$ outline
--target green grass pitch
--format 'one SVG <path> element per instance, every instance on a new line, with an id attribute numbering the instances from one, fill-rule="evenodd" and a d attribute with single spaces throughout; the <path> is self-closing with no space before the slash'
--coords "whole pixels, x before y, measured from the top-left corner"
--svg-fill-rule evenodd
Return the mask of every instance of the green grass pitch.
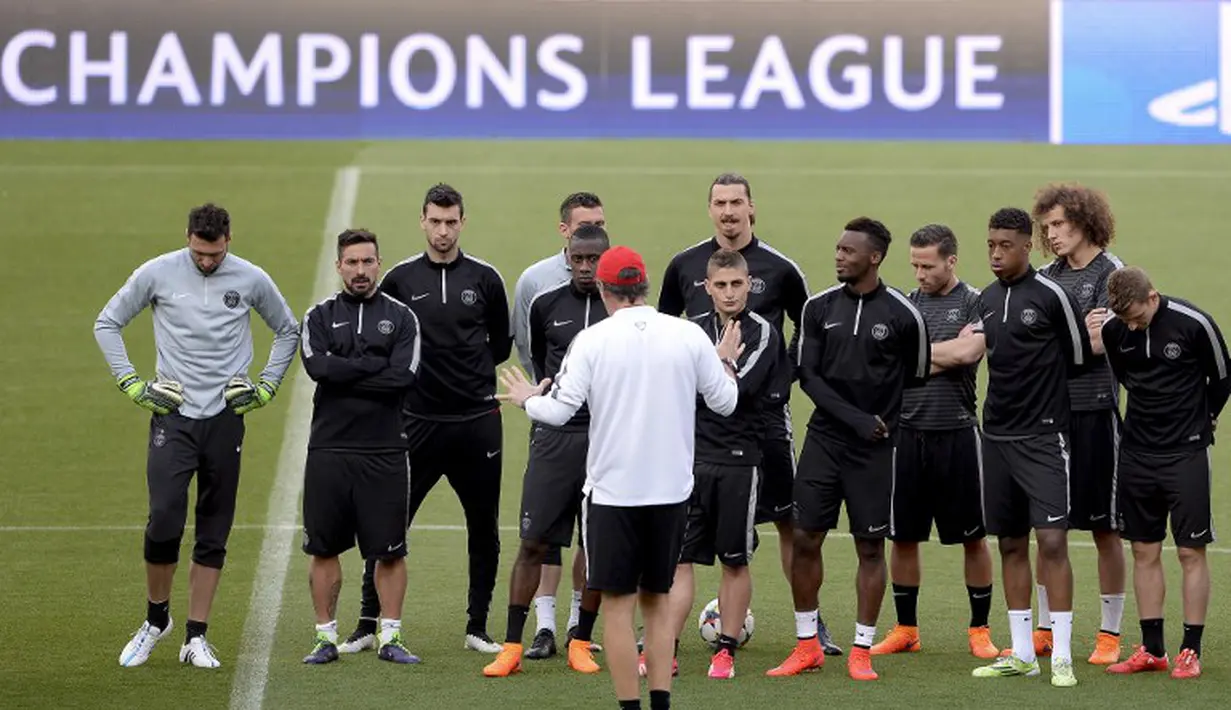
<path id="1" fill-rule="evenodd" d="M 465 193 L 469 220 L 461 244 L 500 269 L 510 291 L 522 268 L 558 247 L 555 208 L 566 192 L 592 189 L 604 199 L 613 240 L 641 249 L 656 276 L 674 252 L 711 234 L 704 200 L 711 177 L 731 169 L 752 179 L 760 235 L 801 263 L 815 292 L 832 281 L 833 244 L 844 220 L 865 213 L 885 221 L 896 235 L 883 276 L 904 290 L 911 286 L 905 239 L 914 228 L 935 220 L 953 225 L 962 241 L 960 275 L 979 287 L 990 281 L 983 243 L 987 215 L 1002 205 L 1027 206 L 1036 187 L 1049 180 L 1080 180 L 1108 190 L 1119 221 L 1118 256 L 1148 268 L 1161 290 L 1192 299 L 1231 328 L 1231 306 L 1225 296 L 1225 214 L 1231 199 L 1231 149 L 1221 148 L 1088 148 L 993 144 L 670 142 L 433 142 L 403 143 L 5 143 L 0 151 L 0 214 L 7 254 L 0 264 L 5 300 L 0 466 L 0 707 L 255 707 L 247 688 L 264 686 L 264 707 L 574 708 L 614 706 L 609 676 L 578 677 L 560 660 L 527 663 L 522 676 L 498 681 L 480 677 L 487 658 L 462 649 L 466 569 L 460 509 L 444 484 L 428 499 L 411 534 L 410 583 L 404 618 L 408 645 L 425 659 L 421 667 L 390 667 L 369 653 L 320 669 L 299 664 L 310 645 L 312 615 L 297 533 L 266 527 L 284 438 L 297 437 L 289 385 L 271 407 L 250 415 L 236 527 L 209 634 L 224 664 L 216 673 L 181 667 L 175 657 L 186 609 L 186 570 L 181 570 L 171 602 L 178 629 L 143 668 L 120 669 L 115 657 L 145 613 L 141 543 L 145 512 L 144 456 L 146 417 L 116 392 L 90 332 L 95 315 L 133 269 L 147 258 L 180 245 L 186 210 L 209 199 L 226 205 L 234 217 L 234 251 L 268 269 L 300 316 L 321 294 L 313 293 L 338 168 L 361 167 L 352 221 L 381 235 L 386 268 L 423 245 L 416 219 L 422 194 L 433 181 L 448 181 Z M 1231 669 L 1231 545 L 1220 540 L 1210 553 L 1214 590 L 1206 637 L 1205 678 L 1188 684 L 1157 677 L 1109 678 L 1084 663 L 1099 624 L 1095 556 L 1088 539 L 1077 534 L 1072 556 L 1077 584 L 1075 646 L 1079 687 L 1061 692 L 1040 679 L 977 681 L 965 645 L 966 605 L 958 551 L 926 546 L 920 607 L 924 652 L 876 660 L 881 682 L 856 686 L 840 660 L 807 677 L 771 680 L 762 675 L 791 649 L 793 631 L 789 590 L 778 569 L 772 537 L 754 563 L 756 636 L 738 658 L 738 678 L 722 685 L 704 678 L 708 653 L 691 630 L 684 637 L 675 706 L 791 707 L 835 703 L 968 707 L 1216 706 Z M 525 453 L 525 416 L 506 414 L 502 560 L 489 631 L 501 636 Z M 849 648 L 854 622 L 854 557 L 849 539 L 829 541 L 821 609 L 839 641 Z M 281 594 L 250 610 L 266 535 L 286 542 L 290 560 Z M 249 614 L 275 629 L 266 673 L 239 661 Z M 125 333 L 136 364 L 148 374 L 154 361 L 148 314 L 144 314 Z M 353 553 L 343 560 L 347 578 L 339 622 L 348 631 L 355 620 L 360 563 Z M 1180 635 L 1178 567 L 1169 551 L 1168 644 L 1174 655 Z M 1228 448 L 1214 449 L 1217 524 L 1226 520 Z M 991 620 L 997 643 L 1008 642 L 999 581 Z M 1139 638 L 1131 593 L 1124 625 L 1127 646 Z M 701 573 L 698 605 L 713 597 L 717 577 Z M 801 432 L 812 407 L 796 392 L 796 430 Z M 257 321 L 257 360 L 263 362 L 270 336 Z M 882 636 L 894 621 L 888 598 L 879 625 Z M 283 579 L 277 568 L 260 579 Z"/>

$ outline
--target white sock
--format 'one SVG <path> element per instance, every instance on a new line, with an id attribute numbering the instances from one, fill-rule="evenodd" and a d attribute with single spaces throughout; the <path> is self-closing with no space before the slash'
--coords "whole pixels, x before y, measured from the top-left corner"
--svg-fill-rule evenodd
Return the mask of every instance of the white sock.
<path id="1" fill-rule="evenodd" d="M 818 634 L 818 622 L 819 610 L 803 611 L 795 611 L 795 621 L 798 639 L 816 638 Z"/>
<path id="2" fill-rule="evenodd" d="M 1011 632 L 1013 653 L 1020 660 L 1028 663 L 1036 660 L 1032 634 L 1032 613 L 1030 609 L 1024 610 L 1009 610 L 1008 614 Z"/>
<path id="3" fill-rule="evenodd" d="M 400 632 L 401 624 L 400 619 L 393 619 L 383 618 L 380 620 L 379 641 L 381 646 L 392 641 L 394 635 Z"/>
<path id="4" fill-rule="evenodd" d="M 1048 602 L 1048 597 L 1045 585 L 1037 584 L 1038 608 L 1038 619 L 1041 629 L 1051 628 L 1042 624 L 1049 624 L 1051 617 Z"/>
<path id="5" fill-rule="evenodd" d="M 868 626 L 857 623 L 854 643 L 855 647 L 870 648 L 874 642 L 876 630 L 876 626 Z"/>
<path id="6" fill-rule="evenodd" d="M 568 623 L 566 629 L 571 629 L 575 627 L 579 624 L 579 618 L 582 595 L 581 591 L 574 590 L 572 593 L 572 598 L 570 606 L 570 611 Z"/>
<path id="7" fill-rule="evenodd" d="M 330 643 L 336 644 L 338 639 L 337 626 L 336 620 L 333 620 L 325 624 L 316 624 L 315 629 L 318 635 L 323 635 L 328 638 Z"/>
<path id="8" fill-rule="evenodd" d="M 1052 657 L 1053 662 L 1060 660 L 1072 661 L 1071 641 L 1073 621 L 1073 611 L 1060 612 L 1052 611 L 1051 618 L 1053 638 Z"/>
<path id="9" fill-rule="evenodd" d="M 1101 630 L 1108 633 L 1117 634 L 1121 633 L 1121 626 L 1126 596 L 1125 592 L 1117 594 L 1104 594 L 1100 596 L 1101 601 L 1102 621 Z"/>
<path id="10" fill-rule="evenodd" d="M 536 633 L 543 630 L 548 630 L 554 634 L 556 631 L 556 620 L 555 616 L 556 600 L 554 596 L 545 595 L 534 598 L 534 604 L 536 613 L 537 625 Z"/>

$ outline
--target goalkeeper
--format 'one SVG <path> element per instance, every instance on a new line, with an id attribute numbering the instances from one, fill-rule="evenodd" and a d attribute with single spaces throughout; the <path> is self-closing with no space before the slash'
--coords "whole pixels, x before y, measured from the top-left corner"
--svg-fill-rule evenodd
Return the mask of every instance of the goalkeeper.
<path id="1" fill-rule="evenodd" d="M 147 618 L 119 655 L 120 666 L 143 665 L 157 643 L 172 630 L 169 599 L 187 515 L 188 490 L 192 477 L 197 474 L 197 503 L 185 640 L 178 657 L 183 664 L 213 669 L 221 665 L 205 637 L 210 610 L 226 555 L 226 544 L 235 515 L 245 414 L 270 403 L 297 350 L 298 323 L 276 285 L 262 269 L 229 252 L 231 219 L 225 209 L 208 203 L 189 212 L 186 247 L 157 257 L 140 266 L 107 304 L 95 321 L 94 334 L 121 391 L 151 414 L 146 475 L 150 501 L 144 544 L 148 598 Z M 143 380 L 128 358 L 121 330 L 148 306 L 151 310 L 157 356 L 155 378 Z M 254 309 L 275 333 L 270 360 L 254 384 L 247 375 L 253 354 L 248 310 Z"/>

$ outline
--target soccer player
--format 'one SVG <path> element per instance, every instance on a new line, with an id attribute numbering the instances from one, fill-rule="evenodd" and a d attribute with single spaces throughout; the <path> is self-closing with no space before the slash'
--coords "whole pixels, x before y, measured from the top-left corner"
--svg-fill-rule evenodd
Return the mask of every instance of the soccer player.
<path id="1" fill-rule="evenodd" d="M 1070 413 L 1070 529 L 1091 530 L 1097 551 L 1102 622 L 1089 663 L 1106 666 L 1117 662 L 1121 656 L 1120 630 L 1125 600 L 1126 576 L 1124 553 L 1115 521 L 1116 449 L 1121 432 L 1117 385 L 1110 374 L 1105 356 L 1095 355 L 1087 372 L 1069 381 Z M 1063 287 L 1078 301 L 1082 320 L 1090 311 L 1107 306 L 1107 278 L 1124 264 L 1106 249 L 1115 236 L 1115 223 L 1106 195 L 1081 185 L 1047 185 L 1037 193 L 1032 213 L 1043 252 L 1056 258 L 1039 272 Z M 1033 635 L 1037 655 L 1048 655 L 1051 645 L 1046 579 L 1041 574 L 1038 586 L 1039 627 Z M 1039 559 L 1035 567 L 1040 570 L 1048 568 Z"/>
<path id="2" fill-rule="evenodd" d="M 1040 577 L 1046 581 L 1053 637 L 1051 684 L 1057 687 L 1076 686 L 1071 650 L 1073 578 L 1066 545 L 1070 506 L 1069 455 L 1069 377 L 1088 367 L 1092 356 L 1089 338 L 1079 315 L 1079 304 L 1063 287 L 1035 271 L 1030 262 L 1033 227 L 1029 214 L 1017 208 L 1004 208 L 993 214 L 989 222 L 988 250 L 991 269 L 998 279 L 982 291 L 982 325 L 986 340 L 988 383 L 983 413 L 984 441 L 984 517 L 988 534 L 997 535 L 1012 639 L 1012 651 L 993 664 L 973 670 L 975 677 L 1034 676 L 1040 673 L 1032 638 L 1029 533 L 1034 530 L 1040 554 Z"/>
<path id="3" fill-rule="evenodd" d="M 598 196 L 588 192 L 576 192 L 567 196 L 561 203 L 558 231 L 565 241 L 562 250 L 529 266 L 517 280 L 514 292 L 512 330 L 519 361 L 527 372 L 535 372 L 529 346 L 528 321 L 530 301 L 542 290 L 570 280 L 571 274 L 567 251 L 570 238 L 580 227 L 588 225 L 606 227 L 602 202 Z M 557 592 L 562 574 L 561 547 L 550 544 L 545 555 L 538 588 L 534 594 L 534 605 L 537 627 L 531 646 L 525 652 L 525 658 L 538 659 L 551 657 L 557 653 L 555 608 Z M 585 578 L 583 542 L 578 536 L 579 549 L 574 555 L 572 568 L 573 590 L 567 628 L 570 632 L 579 622 L 582 593 Z M 599 650 L 596 644 L 591 644 L 592 650 Z"/>
<path id="4" fill-rule="evenodd" d="M 1182 570 L 1183 638 L 1171 677 L 1179 679 L 1197 678 L 1201 673 L 1201 643 L 1210 592 L 1210 576 L 1205 548 L 1215 540 L 1211 506 L 1210 452 L 1216 422 L 1231 393 L 1227 345 L 1214 319 L 1188 301 L 1158 294 L 1143 270 L 1130 266 L 1113 273 L 1108 280 L 1109 306 L 1114 316 L 1095 310 L 1087 320 L 1094 348 L 1104 351 L 1117 380 L 1126 387 L 1128 401 L 1119 453 L 1120 467 L 1117 510 L 1122 538 L 1130 540 L 1134 561 L 1134 582 L 1143 642 L 1126 661 L 1108 667 L 1108 672 L 1120 674 L 1168 670 L 1163 629 L 1165 579 L 1161 556 L 1168 520 Z"/>
<path id="5" fill-rule="evenodd" d="M 423 201 L 420 224 L 426 237 L 427 249 L 390 269 L 379 284 L 380 290 L 411 307 L 421 323 L 422 358 L 416 386 L 410 390 L 404 404 L 411 468 L 410 522 L 435 483 L 445 476 L 464 510 L 468 538 L 469 584 L 465 648 L 495 654 L 503 648 L 487 635 L 486 625 L 497 574 L 500 547 L 498 521 L 501 474 L 502 418 L 495 396 L 496 365 L 507 359 L 511 351 L 510 318 L 503 278 L 493 266 L 461 250 L 458 242 L 466 221 L 462 195 L 450 185 L 436 184 L 427 191 Z M 373 579 L 375 560 L 369 560 L 365 568 L 360 624 L 338 651 L 348 653 L 374 648 L 379 601 Z"/>
<path id="6" fill-rule="evenodd" d="M 316 384 L 305 472 L 303 506 L 304 552 L 310 555 L 309 582 L 316 619 L 314 648 L 303 663 L 322 664 L 338 660 L 336 609 L 343 576 L 339 555 L 358 544 L 364 560 L 375 560 L 375 581 L 381 607 L 379 659 L 402 664 L 420 661 L 401 642 L 400 621 L 407 580 L 405 567 L 409 464 L 401 412 L 402 400 L 416 379 L 421 350 L 417 317 L 406 305 L 377 290 L 380 262 L 377 235 L 362 229 L 346 229 L 337 238 L 337 267 L 344 289 L 309 309 L 303 320 L 300 351 L 305 371 Z"/>
<path id="7" fill-rule="evenodd" d="M 621 709 L 641 708 L 633 618 L 639 600 L 644 621 L 651 710 L 670 708 L 672 622 L 667 601 L 683 541 L 687 502 L 692 491 L 696 401 L 699 394 L 714 412 L 728 416 L 737 405 L 735 358 L 742 354 L 739 324 L 730 325 L 717 347 L 696 325 L 658 313 L 644 302 L 650 289 L 642 256 L 623 246 L 607 250 L 598 264 L 597 277 L 608 318 L 576 335 L 554 381 L 531 384 L 519 370 L 506 370 L 501 377 L 507 392 L 499 397 L 525 409 L 530 419 L 559 427 L 572 418 L 584 402 L 591 414 L 583 520 L 588 588 L 602 591 L 608 664 Z"/>
<path id="8" fill-rule="evenodd" d="M 187 515 L 188 489 L 195 473 L 198 489 L 185 642 L 180 651 L 180 661 L 201 668 L 218 668 L 221 664 L 205 637 L 211 608 L 224 563 L 236 505 L 245 414 L 271 402 L 297 349 L 298 322 L 272 279 L 259 267 L 229 251 L 231 239 L 230 216 L 224 208 L 208 203 L 189 211 L 185 247 L 154 258 L 137 268 L 99 314 L 94 326 L 94 334 L 120 390 L 137 404 L 151 412 L 147 466 L 149 512 L 144 547 L 148 601 L 147 618 L 120 654 L 119 665 L 129 667 L 144 664 L 157 643 L 171 631 L 170 596 Z M 152 310 L 157 359 L 155 379 L 142 380 L 129 359 L 121 332 L 146 306 Z M 249 311 L 255 310 L 275 335 L 269 359 L 255 384 L 247 378 L 253 355 Z"/>
<path id="9" fill-rule="evenodd" d="M 712 411 L 702 402 L 697 402 L 694 484 L 689 504 L 681 558 L 669 598 L 676 633 L 675 646 L 678 657 L 679 638 L 690 616 L 695 594 L 693 564 L 712 566 L 717 557 L 723 571 L 718 595 L 721 618 L 719 645 L 708 671 L 709 677 L 719 679 L 734 678 L 734 661 L 752 592 L 751 557 L 761 456 L 760 445 L 766 389 L 773 386 L 775 372 L 788 366 L 778 331 L 763 317 L 747 309 L 751 281 L 747 263 L 739 251 L 723 250 L 715 251 L 709 259 L 706 288 L 712 299 L 713 311 L 692 318 L 716 344 L 730 323 L 738 323 L 744 350 L 736 362 L 739 399 L 735 413 L 727 417 Z"/>
<path id="10" fill-rule="evenodd" d="M 541 584 L 540 575 L 549 547 L 571 547 L 575 520 L 579 517 L 588 450 L 590 413 L 584 406 L 563 426 L 532 423 L 529 457 L 522 490 L 520 535 L 521 542 L 509 583 L 508 622 L 503 650 L 483 671 L 487 677 L 503 677 L 521 671 L 523 630 L 532 596 Z M 609 239 L 603 227 L 586 224 L 572 233 L 566 250 L 572 278 L 537 292 L 528 307 L 526 334 L 535 382 L 557 377 L 563 359 L 576 335 L 607 317 L 594 277 L 599 258 L 609 248 Z M 570 632 L 568 659 L 570 668 L 585 673 L 599 672 L 589 647 L 600 600 L 599 593 L 583 594 L 578 626 Z M 549 638 L 554 653 L 554 635 Z"/>
<path id="11" fill-rule="evenodd" d="M 748 180 L 739 174 L 725 173 L 714 178 L 709 190 L 708 211 L 715 230 L 715 235 L 673 256 L 665 272 L 657 308 L 668 315 L 693 317 L 713 311 L 712 299 L 705 288 L 709 257 L 721 248 L 740 252 L 748 263 L 750 274 L 749 309 L 768 320 L 776 329 L 792 363 L 795 358 L 795 344 L 799 336 L 800 312 L 810 293 L 803 272 L 796 263 L 754 234 L 755 208 Z M 767 389 L 767 402 L 763 410 L 761 482 L 757 500 L 757 523 L 773 522 L 777 530 L 781 563 L 784 575 L 790 582 L 792 545 L 792 497 L 796 467 L 789 399 L 795 369 L 788 367 L 779 372 L 774 386 Z M 827 655 L 841 655 L 843 649 L 833 642 L 822 619 L 818 622 L 821 642 Z M 788 349 L 784 331 L 785 321 L 789 317 L 796 327 Z"/>
<path id="12" fill-rule="evenodd" d="M 919 287 L 908 296 L 924 317 L 931 342 L 931 376 L 923 388 L 904 391 L 897 441 L 894 492 L 895 527 L 890 563 L 893 597 L 898 617 L 896 627 L 870 651 L 875 655 L 921 650 L 916 609 L 920 585 L 919 543 L 928 540 L 934 519 L 941 545 L 963 545 L 965 579 L 971 612 L 967 634 L 971 653 L 980 658 L 996 658 L 1000 652 L 991 641 L 988 620 L 991 602 L 993 569 L 982 518 L 980 435 L 976 410 L 976 372 L 986 349 L 982 333 L 959 337 L 965 327 L 981 319 L 979 291 L 958 278 L 955 270 L 958 260 L 958 241 L 951 228 L 935 223 L 917 230 L 910 238 L 911 261 Z"/>
<path id="13" fill-rule="evenodd" d="M 930 371 L 930 340 L 922 315 L 905 295 L 881 282 L 879 271 L 892 240 L 889 230 L 880 222 L 863 216 L 847 223 L 835 249 L 838 284 L 815 295 L 803 307 L 798 353 L 798 374 L 802 389 L 815 404 L 801 455 L 794 490 L 795 511 L 792 583 L 798 644 L 788 658 L 767 675 L 790 676 L 824 665 L 824 654 L 817 638 L 818 592 L 822 582 L 822 547 L 827 531 L 836 528 L 844 500 L 859 562 L 857 573 L 857 619 L 854 646 L 848 660 L 848 673 L 854 680 L 875 680 L 870 653 L 886 582 L 884 539 L 896 532 L 892 493 L 895 451 L 894 442 L 904 390 L 925 383 Z"/>

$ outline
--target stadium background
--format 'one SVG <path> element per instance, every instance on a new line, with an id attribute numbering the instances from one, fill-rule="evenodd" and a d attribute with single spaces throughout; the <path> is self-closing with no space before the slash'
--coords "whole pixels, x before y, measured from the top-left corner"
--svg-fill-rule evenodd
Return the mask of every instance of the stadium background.
<path id="1" fill-rule="evenodd" d="M 960 274 L 978 286 L 990 281 L 982 241 L 987 214 L 1003 205 L 1026 206 L 1039 184 L 1077 179 L 1108 191 L 1119 222 L 1115 253 L 1150 270 L 1162 290 L 1195 300 L 1226 325 L 1231 319 L 1223 287 L 1225 206 L 1230 198 L 1231 12 L 1220 2 L 889 0 L 854 2 L 626 2 L 579 0 L 437 3 L 358 0 L 342 6 L 313 0 L 149 5 L 135 0 L 15 0 L 0 11 L 0 220 L 8 253 L 0 263 L 7 303 L 0 360 L 7 373 L 0 445 L 0 707 L 298 706 L 569 707 L 609 702 L 609 677 L 578 678 L 558 662 L 534 663 L 520 678 L 498 683 L 480 678 L 481 656 L 461 650 L 465 546 L 459 507 L 443 488 L 429 499 L 411 534 L 411 578 L 405 617 L 410 647 L 426 659 L 420 668 L 391 668 L 367 654 L 320 670 L 298 664 L 310 641 L 311 612 L 296 524 L 309 390 L 297 364 L 274 406 L 249 417 L 237 526 L 209 634 L 225 666 L 215 674 L 183 669 L 166 646 L 144 668 L 122 672 L 114 658 L 142 613 L 145 416 L 113 391 L 90 330 L 96 313 L 134 267 L 178 245 L 187 208 L 214 199 L 234 214 L 234 250 L 269 270 L 298 314 L 335 286 L 328 241 L 345 225 L 365 225 L 382 236 L 386 266 L 422 248 L 416 220 L 420 195 L 435 180 L 449 181 L 466 195 L 469 218 L 462 246 L 499 267 L 510 289 L 521 268 L 557 248 L 555 207 L 564 194 L 585 188 L 602 196 L 614 239 L 643 250 L 655 275 L 675 251 L 710 234 L 703 195 L 714 174 L 737 169 L 753 183 L 759 234 L 800 262 L 814 291 L 832 282 L 832 243 L 844 220 L 865 212 L 886 222 L 896 234 L 884 277 L 903 290 L 911 286 L 905 238 L 924 222 L 946 221 L 962 238 Z M 1214 593 L 1206 637 L 1206 679 L 1178 686 L 1165 678 L 1110 679 L 1079 662 L 1080 687 L 1064 694 L 1039 681 L 991 683 L 970 679 L 959 553 L 928 546 L 921 606 L 925 653 L 877 660 L 882 682 L 856 688 L 837 665 L 808 677 L 773 683 L 760 674 L 790 650 L 791 600 L 772 552 L 755 560 L 757 635 L 739 657 L 739 678 L 720 688 L 703 677 L 707 651 L 687 635 L 676 696 L 679 708 L 730 702 L 750 707 L 852 702 L 994 707 L 1043 702 L 1059 707 L 1172 702 L 1213 707 L 1227 678 L 1229 549 L 1220 541 L 1211 552 Z M 457 83 L 435 108 L 407 109 L 388 71 L 395 45 L 417 32 L 439 36 L 456 61 Z M 482 107 L 467 107 L 467 67 L 483 50 L 466 37 L 476 34 L 505 63 L 513 36 L 526 35 L 526 106 L 517 110 L 485 79 Z M 902 109 L 886 90 L 885 37 L 901 36 L 908 94 L 925 87 L 927 36 L 943 45 L 940 94 L 928 108 Z M 228 33 L 246 64 L 275 32 L 283 65 L 242 90 L 233 71 L 226 79 L 226 100 L 213 106 L 216 33 Z M 846 540 L 828 545 L 822 610 L 845 647 L 854 621 L 853 556 Z M 789 110 L 779 92 L 765 91 L 754 107 L 738 107 L 767 36 L 779 36 L 805 106 Z M 540 49 L 552 36 L 581 37 L 581 51 L 557 53 L 585 79 L 585 98 L 567 110 L 543 108 L 539 91 L 563 96 L 571 85 L 539 69 Z M 1087 654 L 1098 622 L 1093 548 L 1076 536 L 1076 654 Z M 509 412 L 502 521 L 513 526 L 524 463 L 525 418 Z M 813 48 L 840 34 L 866 38 L 868 57 L 840 53 L 828 70 L 834 92 L 816 98 Z M 651 38 L 650 93 L 680 93 L 677 108 L 648 110 L 632 89 L 634 36 Z M 154 352 L 146 313 L 125 332 L 135 362 L 149 374 Z M 722 46 L 731 35 L 733 51 L 711 53 L 702 61 L 731 67 L 729 75 L 698 91 L 698 47 Z M 516 533 L 508 527 L 490 630 L 498 636 Z M 1215 522 L 1225 524 L 1227 453 L 1215 447 Z M 1174 647 L 1179 635 L 1178 566 L 1169 558 L 1168 637 Z M 340 615 L 344 628 L 354 622 L 359 560 L 351 555 Z M 735 108 L 689 108 L 688 76 L 696 93 L 733 93 Z M 411 89 L 424 94 L 437 77 L 422 53 L 414 58 Z M 992 47 L 961 66 L 991 65 L 994 75 L 958 73 L 957 47 Z M 166 87 L 139 102 L 160 42 Z M 870 80 L 866 106 L 835 108 L 860 80 L 862 64 Z M 308 82 L 339 60 L 344 44 L 352 62 L 337 80 Z M 1007 634 L 998 582 L 992 633 L 1003 644 Z M 79 46 L 104 70 L 116 78 L 85 78 Z M 178 575 L 172 615 L 184 619 L 186 573 Z M 379 34 L 376 60 L 363 64 L 364 33 Z M 1159 112 L 1157 99 L 1189 87 L 1173 112 Z M 971 111 L 970 92 L 1003 96 Z M 713 574 L 701 576 L 700 605 L 717 585 Z M 796 394 L 797 432 L 812 407 Z M 1132 603 L 1124 626 L 1129 643 L 1138 637 Z M 257 321 L 257 360 L 270 340 Z M 183 66 L 202 98 L 191 104 Z M 360 68 L 381 67 L 373 89 Z M 882 634 L 894 620 L 889 603 L 880 618 Z"/>

